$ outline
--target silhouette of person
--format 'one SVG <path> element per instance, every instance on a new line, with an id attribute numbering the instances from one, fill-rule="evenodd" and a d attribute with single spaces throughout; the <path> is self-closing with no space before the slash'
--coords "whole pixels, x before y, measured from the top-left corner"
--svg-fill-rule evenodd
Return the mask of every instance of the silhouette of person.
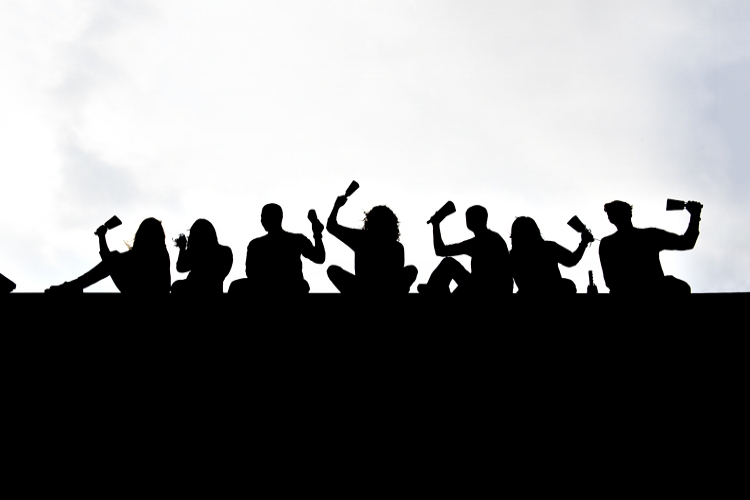
<path id="1" fill-rule="evenodd" d="M 261 223 L 268 234 L 251 241 L 247 247 L 246 266 L 246 278 L 234 281 L 228 292 L 249 294 L 253 293 L 297 295 L 309 293 L 311 287 L 303 277 L 301 255 L 318 265 L 324 263 L 326 255 L 322 239 L 323 226 L 317 219 L 312 224 L 314 245 L 305 235 L 288 232 L 282 229 L 283 212 L 280 206 L 272 203 L 264 206 L 261 215 Z"/>
<path id="2" fill-rule="evenodd" d="M 44 292 L 81 292 L 87 287 L 110 276 L 121 293 L 134 294 L 169 294 L 171 284 L 169 255 L 165 243 L 165 234 L 160 221 L 154 218 L 147 218 L 140 225 L 135 235 L 133 243 L 125 253 L 109 250 L 105 236 L 108 229 L 104 226 L 99 227 L 95 233 L 99 239 L 101 262 L 91 270 L 72 281 L 51 287 Z"/>
<path id="3" fill-rule="evenodd" d="M 618 294 L 633 294 L 637 293 L 656 294 L 687 294 L 691 292 L 689 284 L 672 276 L 665 276 L 659 258 L 659 252 L 663 250 L 688 250 L 694 248 L 699 234 L 699 224 L 702 204 L 694 201 L 688 202 L 685 207 L 690 214 L 690 219 L 687 230 L 682 236 L 655 228 L 634 228 L 632 222 L 632 206 L 622 201 L 614 201 L 603 205 L 609 221 L 616 226 L 618 231 L 601 239 L 599 253 L 604 279 L 611 293 Z"/>
<path id="4" fill-rule="evenodd" d="M 509 254 L 506 242 L 499 234 L 487 228 L 488 211 L 483 207 L 477 205 L 469 208 L 466 212 L 466 227 L 474 233 L 474 237 L 456 244 L 445 245 L 443 241 L 440 226 L 442 219 L 431 218 L 433 229 L 433 243 L 436 255 L 444 258 L 433 272 L 427 283 L 418 286 L 419 293 L 436 294 L 450 294 L 450 281 L 456 281 L 457 287 L 454 293 L 480 295 L 512 294 L 513 284 L 510 269 Z M 467 271 L 453 256 L 458 255 L 471 255 L 471 272 Z"/>
<path id="5" fill-rule="evenodd" d="M 403 246 L 400 242 L 399 222 L 397 217 L 387 206 L 377 206 L 365 213 L 364 225 L 362 229 L 349 228 L 339 225 L 337 221 L 338 210 L 347 202 L 347 196 L 338 196 L 328 219 L 326 229 L 355 252 L 355 273 L 351 274 L 335 264 L 327 269 L 328 277 L 341 293 L 390 294 L 408 293 L 417 276 L 417 269 L 414 265 L 404 266 L 405 259 Z"/>
<path id="6" fill-rule="evenodd" d="M 0 275 L 0 293 L 10 293 L 16 288 L 16 284 L 1 274 Z"/>
<path id="7" fill-rule="evenodd" d="M 176 266 L 178 273 L 190 272 L 186 279 L 175 281 L 172 285 L 172 293 L 185 294 L 223 294 L 223 282 L 231 269 L 233 261 L 233 255 L 230 248 L 219 244 L 214 226 L 207 219 L 199 219 L 191 226 L 189 239 L 182 235 L 175 242 L 179 249 L 179 254 Z"/>
<path id="8" fill-rule="evenodd" d="M 558 264 L 573 268 L 580 261 L 587 247 L 594 239 L 590 232 L 585 231 L 581 233 L 581 241 L 576 250 L 572 252 L 553 241 L 544 240 L 535 221 L 529 217 L 517 217 L 512 225 L 511 232 L 512 247 L 510 255 L 512 274 L 518 288 L 518 292 L 522 294 L 575 294 L 577 290 L 575 285 L 571 280 L 562 278 Z"/>

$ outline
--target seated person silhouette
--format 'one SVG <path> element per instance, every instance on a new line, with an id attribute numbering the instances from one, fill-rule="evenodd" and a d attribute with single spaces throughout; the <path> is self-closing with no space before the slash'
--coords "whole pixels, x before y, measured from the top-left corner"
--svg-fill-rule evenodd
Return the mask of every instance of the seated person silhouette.
<path id="1" fill-rule="evenodd" d="M 16 288 L 16 284 L 11 281 L 1 274 L 0 275 L 0 293 L 10 293 Z"/>
<path id="2" fill-rule="evenodd" d="M 338 196 L 326 225 L 328 231 L 355 252 L 355 273 L 351 274 L 338 266 L 330 266 L 327 271 L 330 280 L 342 294 L 373 294 L 388 295 L 408 293 L 417 276 L 416 266 L 404 266 L 404 249 L 400 241 L 399 222 L 397 217 L 387 206 L 376 206 L 365 214 L 364 225 L 362 229 L 344 227 L 338 224 L 337 219 L 338 210 L 347 202 L 346 196 Z"/>
<path id="3" fill-rule="evenodd" d="M 288 232 L 282 229 L 283 211 L 278 204 L 268 204 L 263 207 L 261 215 L 261 223 L 268 234 L 252 240 L 247 247 L 246 268 L 246 278 L 233 281 L 228 293 L 254 294 L 295 295 L 307 294 L 310 290 L 309 283 L 303 278 L 301 255 L 319 265 L 325 262 L 325 250 L 322 240 L 323 226 L 317 219 L 312 223 L 314 246 L 306 236 Z"/>
<path id="4" fill-rule="evenodd" d="M 430 219 L 433 226 L 433 243 L 436 255 L 444 258 L 433 272 L 427 283 L 418 286 L 419 293 L 450 295 L 450 282 L 455 281 L 457 285 L 454 293 L 461 294 L 483 295 L 512 294 L 513 284 L 510 269 L 509 254 L 506 242 L 499 234 L 487 228 L 488 211 L 483 207 L 477 205 L 469 208 L 466 212 L 466 227 L 474 233 L 474 237 L 457 244 L 445 245 L 442 238 L 440 227 L 441 219 Z M 471 255 L 471 272 L 467 271 L 457 260 L 451 257 L 458 255 Z"/>
<path id="5" fill-rule="evenodd" d="M 175 281 L 172 285 L 172 293 L 185 294 L 223 294 L 223 281 L 230 271 L 233 263 L 233 255 L 230 248 L 219 244 L 215 228 L 208 220 L 199 219 L 191 226 L 189 239 L 182 235 L 175 242 L 179 249 L 179 254 L 176 266 L 178 272 L 182 273 L 189 272 L 187 279 Z"/>
<path id="6" fill-rule="evenodd" d="M 110 276 L 121 293 L 134 294 L 168 294 L 171 286 L 170 261 L 165 242 L 165 234 L 160 221 L 154 218 L 147 218 L 140 225 L 135 235 L 133 243 L 125 254 L 109 250 L 105 237 L 107 230 L 105 226 L 99 227 L 95 233 L 99 238 L 101 262 L 91 270 L 72 281 L 51 287 L 44 292 L 81 292 L 87 287 Z"/>
<path id="7" fill-rule="evenodd" d="M 685 207 L 690 214 L 690 219 L 687 230 L 682 236 L 655 228 L 634 228 L 632 222 L 632 206 L 622 201 L 614 201 L 604 205 L 604 209 L 611 223 L 616 226 L 618 231 L 601 239 L 599 251 L 604 280 L 612 294 L 689 294 L 692 290 L 687 283 L 672 276 L 665 276 L 659 258 L 659 252 L 663 250 L 687 250 L 693 248 L 699 235 L 699 224 L 702 205 L 694 201 L 688 202 Z"/>
<path id="8" fill-rule="evenodd" d="M 512 225 L 511 232 L 512 248 L 510 252 L 510 258 L 513 277 L 518 288 L 518 293 L 525 294 L 544 294 L 548 295 L 575 294 L 577 290 L 575 284 L 570 280 L 562 278 L 558 264 L 568 267 L 573 267 L 580 261 L 587 247 L 594 239 L 590 232 L 586 231 L 581 233 L 581 242 L 573 253 L 555 242 L 544 240 L 535 221 L 529 217 L 517 217 Z"/>

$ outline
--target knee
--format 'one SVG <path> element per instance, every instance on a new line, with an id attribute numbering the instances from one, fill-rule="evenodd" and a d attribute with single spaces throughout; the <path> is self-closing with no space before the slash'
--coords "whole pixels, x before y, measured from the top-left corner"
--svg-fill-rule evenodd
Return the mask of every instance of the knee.
<path id="1" fill-rule="evenodd" d="M 343 271 L 343 270 L 340 266 L 334 265 L 330 265 L 327 270 L 327 274 L 329 278 L 334 278 L 341 275 Z"/>
<path id="2" fill-rule="evenodd" d="M 249 281 L 247 278 L 243 278 L 234 281 L 231 283 L 227 293 L 232 294 L 238 294 L 247 293 L 249 288 Z"/>

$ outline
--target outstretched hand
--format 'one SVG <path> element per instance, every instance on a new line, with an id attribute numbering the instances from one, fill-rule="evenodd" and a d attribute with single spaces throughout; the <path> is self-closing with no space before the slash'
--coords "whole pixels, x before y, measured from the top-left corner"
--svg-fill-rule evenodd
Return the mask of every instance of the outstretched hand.
<path id="1" fill-rule="evenodd" d="M 108 230 L 106 226 L 105 225 L 101 225 L 95 232 L 95 235 L 100 236 L 100 237 L 105 235 Z"/>
<path id="2" fill-rule="evenodd" d="M 694 201 L 688 201 L 685 206 L 686 210 L 693 216 L 700 215 L 703 206 L 701 203 Z"/>
<path id="3" fill-rule="evenodd" d="M 334 208 L 340 208 L 344 205 L 345 205 L 348 199 L 346 196 L 338 196 L 334 204 Z"/>
<path id="4" fill-rule="evenodd" d="M 595 239 L 590 231 L 583 231 L 581 234 L 581 241 L 584 243 L 588 244 L 592 243 Z"/>

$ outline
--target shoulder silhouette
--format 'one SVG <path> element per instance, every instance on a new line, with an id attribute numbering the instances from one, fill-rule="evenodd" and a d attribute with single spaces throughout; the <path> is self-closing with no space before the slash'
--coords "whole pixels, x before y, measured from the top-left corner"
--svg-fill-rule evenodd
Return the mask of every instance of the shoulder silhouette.
<path id="1" fill-rule="evenodd" d="M 702 205 L 693 201 L 683 205 L 691 215 L 688 227 L 684 234 L 679 235 L 655 228 L 635 228 L 632 223 L 632 206 L 625 202 L 617 200 L 603 205 L 609 220 L 618 230 L 601 240 L 599 251 L 601 264 L 605 282 L 611 293 L 618 294 L 681 294 L 690 293 L 691 289 L 687 283 L 672 276 L 665 276 L 659 258 L 659 253 L 663 250 L 687 250 L 693 248 L 699 235 L 699 224 Z"/>
<path id="2" fill-rule="evenodd" d="M 179 249 L 178 260 L 176 266 L 178 272 L 182 273 L 189 272 L 187 279 L 175 281 L 172 286 L 172 293 L 183 294 L 223 294 L 223 281 L 231 270 L 233 259 L 231 248 L 219 244 L 217 235 L 214 227 L 207 219 L 199 219 L 191 226 L 189 239 L 182 235 L 174 242 Z"/>
<path id="3" fill-rule="evenodd" d="M 581 241 L 576 250 L 572 252 L 553 241 L 544 240 L 535 221 L 529 217 L 517 217 L 512 226 L 511 233 L 512 248 L 510 253 L 512 273 L 520 294 L 575 294 L 577 290 L 575 284 L 570 280 L 562 278 L 558 265 L 561 264 L 567 267 L 573 267 L 580 261 L 587 247 L 594 239 L 590 232 L 586 231 L 581 232 Z"/>
<path id="4" fill-rule="evenodd" d="M 453 203 L 449 202 L 428 221 L 433 227 L 433 243 L 436 255 L 444 258 L 431 275 L 427 283 L 417 286 L 421 294 L 444 295 L 450 294 L 450 285 L 453 280 L 457 286 L 454 293 L 481 296 L 504 294 L 512 294 L 513 286 L 510 270 L 508 247 L 501 235 L 487 228 L 488 212 L 484 207 L 477 205 L 470 207 L 466 212 L 466 226 L 475 236 L 460 243 L 445 245 L 442 238 L 440 224 L 447 215 L 455 211 Z M 453 256 L 466 255 L 471 256 L 471 271 L 466 270 Z"/>
<path id="5" fill-rule="evenodd" d="M 377 206 L 365 213 L 363 228 L 358 229 L 341 226 L 337 220 L 338 211 L 347 202 L 347 196 L 340 196 L 336 200 L 326 225 L 328 231 L 355 252 L 355 269 L 353 274 L 336 265 L 329 267 L 327 273 L 331 281 L 341 293 L 377 294 L 388 295 L 408 293 L 411 286 L 416 279 L 417 269 L 413 266 L 405 266 L 404 248 L 400 241 L 399 221 L 394 212 L 386 206 Z"/>
<path id="6" fill-rule="evenodd" d="M 0 293 L 10 293 L 16 288 L 16 284 L 1 274 L 0 275 Z"/>
<path id="7" fill-rule="evenodd" d="M 154 218 L 147 218 L 140 225 L 135 235 L 132 246 L 124 253 L 109 250 L 105 236 L 108 229 L 107 224 L 100 226 L 95 233 L 99 239 L 101 262 L 89 271 L 72 281 L 51 287 L 45 292 L 70 292 L 79 293 L 89 286 L 110 276 L 120 292 L 131 294 L 169 294 L 171 284 L 169 255 L 165 243 L 165 234 L 160 221 Z"/>
<path id="8" fill-rule="evenodd" d="M 247 247 L 246 266 L 246 278 L 234 281 L 229 289 L 230 293 L 253 294 L 299 295 L 309 293 L 310 287 L 303 275 L 302 256 L 317 264 L 322 264 L 325 260 L 325 250 L 322 239 L 323 227 L 312 210 L 308 215 L 312 226 L 314 244 L 303 234 L 289 233 L 282 228 L 283 212 L 278 204 L 268 204 L 262 209 L 261 222 L 267 234 L 251 241 Z"/>

